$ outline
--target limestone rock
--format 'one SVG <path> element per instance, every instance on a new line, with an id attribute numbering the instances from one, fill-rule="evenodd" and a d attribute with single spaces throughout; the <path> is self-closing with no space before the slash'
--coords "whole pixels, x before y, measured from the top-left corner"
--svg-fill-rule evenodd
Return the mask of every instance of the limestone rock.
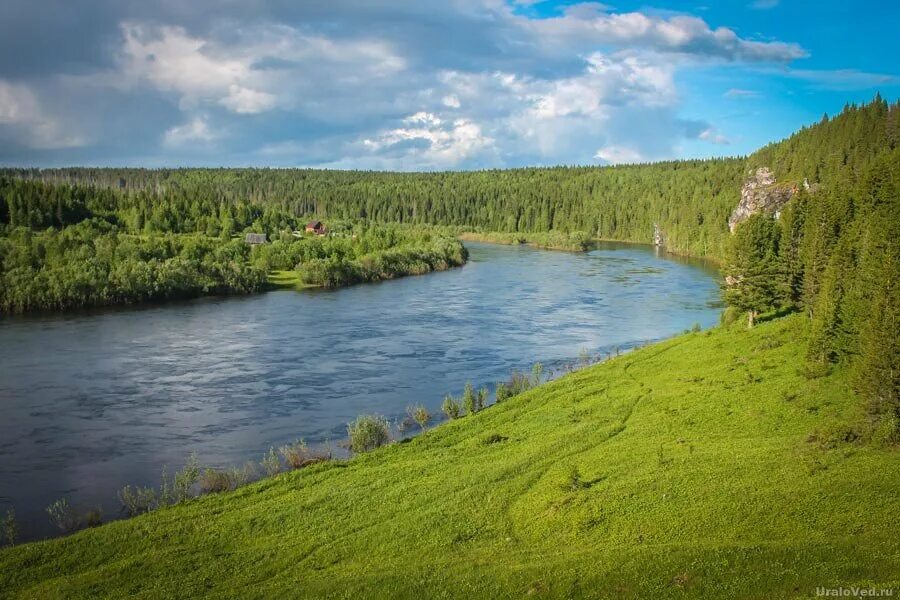
<path id="1" fill-rule="evenodd" d="M 728 220 L 729 230 L 733 233 L 738 225 L 752 215 L 758 213 L 775 214 L 777 219 L 782 207 L 799 191 L 797 185 L 778 184 L 770 169 L 766 167 L 760 167 L 755 172 L 751 171 L 741 190 L 741 199 Z"/>

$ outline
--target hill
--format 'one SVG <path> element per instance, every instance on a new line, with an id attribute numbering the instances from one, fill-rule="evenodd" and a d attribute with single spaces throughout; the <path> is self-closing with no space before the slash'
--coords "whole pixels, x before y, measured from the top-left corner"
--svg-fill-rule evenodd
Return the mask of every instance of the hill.
<path id="1" fill-rule="evenodd" d="M 896 449 L 868 443 L 858 433 L 867 416 L 841 368 L 814 380 L 801 375 L 807 321 L 796 315 L 760 324 L 749 332 L 737 326 L 686 334 L 558 379 L 471 416 L 447 423 L 405 443 L 394 444 L 344 462 L 333 461 L 276 476 L 227 494 L 211 495 L 67 537 L 0 551 L 0 596 L 22 598 L 87 597 L 455 597 L 780 598 L 814 598 L 817 586 L 900 586 L 900 542 L 896 529 L 900 467 Z"/>

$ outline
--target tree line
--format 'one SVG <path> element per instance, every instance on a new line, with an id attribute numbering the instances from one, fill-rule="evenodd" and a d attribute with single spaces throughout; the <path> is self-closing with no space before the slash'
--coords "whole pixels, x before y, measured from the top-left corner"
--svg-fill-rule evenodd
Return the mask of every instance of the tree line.
<path id="1" fill-rule="evenodd" d="M 801 188 L 778 215 L 756 214 L 738 227 L 726 250 L 724 296 L 729 305 L 747 313 L 750 326 L 761 312 L 781 309 L 804 311 L 810 318 L 806 357 L 808 373 L 813 378 L 836 365 L 850 369 L 855 389 L 867 399 L 868 413 L 876 436 L 900 442 L 900 268 L 900 103 L 890 104 L 879 97 L 865 106 L 848 106 L 835 118 L 824 117 L 819 124 L 802 130 L 781 143 L 768 146 L 749 158 L 750 166 L 768 166 L 796 181 L 806 179 L 817 184 L 808 191 Z"/>

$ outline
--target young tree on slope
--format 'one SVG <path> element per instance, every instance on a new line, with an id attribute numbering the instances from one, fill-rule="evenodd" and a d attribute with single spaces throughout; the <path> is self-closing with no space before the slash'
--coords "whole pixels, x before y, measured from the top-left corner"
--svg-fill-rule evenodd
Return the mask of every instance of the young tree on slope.
<path id="1" fill-rule="evenodd" d="M 748 328 L 752 327 L 759 313 L 776 308 L 785 298 L 785 284 L 779 258 L 779 248 L 780 230 L 777 223 L 769 216 L 757 214 L 738 226 L 729 244 L 723 271 L 725 276 L 724 297 L 726 304 L 748 313 Z"/>

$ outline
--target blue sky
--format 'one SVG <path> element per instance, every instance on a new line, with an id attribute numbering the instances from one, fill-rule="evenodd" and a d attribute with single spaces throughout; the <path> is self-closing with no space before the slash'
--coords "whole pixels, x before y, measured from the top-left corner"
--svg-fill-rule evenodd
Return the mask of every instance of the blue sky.
<path id="1" fill-rule="evenodd" d="M 601 164 L 746 154 L 852 102 L 866 102 L 878 91 L 889 100 L 900 99 L 900 73 L 897 66 L 900 3 L 755 0 L 721 2 L 594 3 L 517 0 L 451 0 L 438 3 L 346 0 L 295 3 L 288 0 L 85 0 L 6 0 L 0 7 L 0 165 L 275 166 L 409 170 L 462 169 L 565 164 Z"/>

